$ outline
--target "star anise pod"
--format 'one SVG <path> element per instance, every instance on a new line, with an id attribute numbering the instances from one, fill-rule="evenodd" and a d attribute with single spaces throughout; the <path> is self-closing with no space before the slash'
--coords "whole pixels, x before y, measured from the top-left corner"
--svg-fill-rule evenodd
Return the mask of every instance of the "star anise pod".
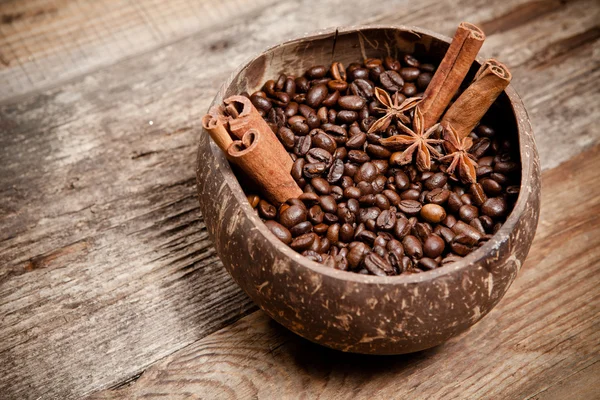
<path id="1" fill-rule="evenodd" d="M 405 147 L 404 151 L 393 153 L 390 158 L 390 162 L 402 165 L 410 163 L 412 161 L 414 153 L 416 152 L 416 162 L 417 168 L 421 171 L 428 171 L 431 167 L 431 156 L 438 158 L 442 155 L 431 145 L 442 143 L 444 140 L 429 138 L 440 129 L 440 125 L 436 124 L 425 131 L 424 124 L 424 117 L 418 106 L 415 110 L 411 129 L 402 124 L 398 124 L 398 128 L 405 133 L 380 140 L 381 145 L 387 148 L 394 150 Z"/>
<path id="2" fill-rule="evenodd" d="M 375 96 L 385 108 L 377 107 L 376 110 L 385 112 L 385 115 L 373 123 L 367 133 L 372 133 L 385 130 L 388 128 L 394 117 L 398 119 L 401 123 L 405 124 L 410 122 L 410 120 L 404 113 L 414 107 L 422 101 L 422 97 L 413 97 L 405 99 L 402 103 L 399 104 L 397 94 L 392 101 L 392 99 L 388 93 L 389 92 L 377 87 L 375 89 Z"/>
<path id="3" fill-rule="evenodd" d="M 473 144 L 473 140 L 469 137 L 460 138 L 458 134 L 450 124 L 445 124 L 444 129 L 444 145 L 448 154 L 440 158 L 440 161 L 452 160 L 446 171 L 449 175 L 453 175 L 456 169 L 458 168 L 458 174 L 461 180 L 465 183 L 475 183 L 477 177 L 476 170 L 477 164 L 473 156 L 468 152 Z"/>

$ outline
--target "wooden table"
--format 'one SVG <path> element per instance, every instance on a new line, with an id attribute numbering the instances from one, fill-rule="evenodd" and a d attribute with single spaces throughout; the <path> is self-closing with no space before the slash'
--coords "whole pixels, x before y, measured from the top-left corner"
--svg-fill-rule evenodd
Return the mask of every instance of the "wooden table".
<path id="1" fill-rule="evenodd" d="M 600 135 L 600 27 L 600 6 L 596 0 L 562 1 L 484 0 L 436 1 L 297 1 L 291 0 L 149 1 L 101 0 L 86 2 L 69 0 L 39 1 L 8 0 L 0 3 L 0 399 L 224 398 L 301 399 L 480 398 L 600 398 Z M 508 64 L 533 121 L 544 171 L 541 220 L 531 252 L 516 281 L 499 305 L 471 330 L 434 349 L 406 356 L 370 357 L 339 353 L 307 342 L 274 323 L 251 303 L 224 271 L 208 238 L 195 196 L 194 163 L 199 121 L 223 79 L 243 60 L 267 46 L 320 27 L 369 23 L 414 24 L 450 35 L 462 19 L 481 25 L 489 36 L 482 51 Z"/>

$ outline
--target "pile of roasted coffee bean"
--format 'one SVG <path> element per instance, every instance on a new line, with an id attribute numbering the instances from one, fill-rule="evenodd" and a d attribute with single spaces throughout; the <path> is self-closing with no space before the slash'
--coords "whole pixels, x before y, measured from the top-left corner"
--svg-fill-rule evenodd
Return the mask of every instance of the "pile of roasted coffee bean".
<path id="1" fill-rule="evenodd" d="M 367 133 L 373 122 L 383 115 L 380 104 L 373 93 L 376 86 L 384 89 L 400 103 L 407 97 L 421 96 L 431 80 L 436 66 L 421 63 L 409 54 L 401 58 L 371 59 L 345 67 L 337 62 L 329 66 L 313 66 L 300 77 L 282 75 L 276 80 L 268 80 L 261 90 L 247 95 L 275 132 L 294 160 L 292 175 L 305 193 L 297 199 L 292 199 L 277 208 L 254 194 L 247 197 L 274 235 L 302 255 L 332 268 L 382 276 L 421 272 L 437 268 L 460 259 L 487 241 L 499 228 L 511 210 L 518 195 L 520 178 L 520 165 L 517 158 L 511 156 L 511 143 L 489 126 L 479 125 L 471 135 L 474 143 L 470 151 L 477 163 L 477 183 L 467 184 L 445 173 L 447 166 L 433 159 L 431 171 L 419 171 L 414 162 L 403 166 L 389 164 L 391 152 L 380 144 L 380 139 L 399 134 L 396 120 L 383 132 Z M 414 110 L 406 114 L 412 121 Z M 441 144 L 437 149 L 443 153 Z"/>

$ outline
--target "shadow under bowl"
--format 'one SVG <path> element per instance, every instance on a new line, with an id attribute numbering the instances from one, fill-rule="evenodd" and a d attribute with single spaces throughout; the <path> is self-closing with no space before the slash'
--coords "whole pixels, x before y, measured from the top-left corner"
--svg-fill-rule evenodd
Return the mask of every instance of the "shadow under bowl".
<path id="1" fill-rule="evenodd" d="M 197 186 L 200 205 L 209 234 L 226 269 L 241 288 L 273 319 L 297 334 L 319 344 L 343 351 L 370 354 L 404 354 L 433 347 L 466 330 L 489 312 L 501 299 L 515 278 L 529 250 L 538 223 L 540 200 L 540 168 L 532 130 L 522 101 L 510 85 L 494 104 L 494 127 L 511 141 L 519 143 L 518 153 L 521 163 L 520 193 L 513 210 L 499 231 L 487 243 L 459 261 L 425 273 L 385 277 L 369 276 L 327 268 L 300 255 L 278 240 L 254 212 L 224 155 L 204 131 L 200 136 L 197 163 Z M 274 46 L 250 60 L 234 72 L 215 97 L 213 104 L 221 103 L 228 96 L 257 90 L 267 79 L 274 79 L 282 72 L 298 75 L 311 66 L 339 61 L 346 65 L 370 57 L 412 53 L 419 59 L 440 62 L 451 39 L 420 28 L 400 26 L 369 26 L 331 29 Z M 471 74 L 479 67 L 481 59 L 474 63 Z"/>

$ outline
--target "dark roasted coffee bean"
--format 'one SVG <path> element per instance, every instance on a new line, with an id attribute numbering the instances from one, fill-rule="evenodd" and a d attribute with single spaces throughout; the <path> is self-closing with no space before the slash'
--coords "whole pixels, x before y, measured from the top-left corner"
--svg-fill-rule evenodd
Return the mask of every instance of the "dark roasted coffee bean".
<path id="1" fill-rule="evenodd" d="M 306 97 L 306 104 L 311 107 L 316 108 L 325 100 L 328 95 L 328 87 L 324 84 L 320 84 L 312 87 L 308 90 Z"/>
<path id="2" fill-rule="evenodd" d="M 310 179 L 321 176 L 326 170 L 327 168 L 327 164 L 322 162 L 317 162 L 319 163 L 309 163 L 304 165 L 303 169 L 303 173 L 304 177 Z"/>
<path id="3" fill-rule="evenodd" d="M 304 157 L 308 152 L 309 151 L 312 144 L 312 141 L 310 136 L 303 136 L 296 138 L 296 142 L 293 150 L 296 155 L 300 157 Z"/>
<path id="4" fill-rule="evenodd" d="M 478 217 L 479 213 L 478 209 L 474 206 L 465 204 L 459 210 L 459 215 L 460 219 L 468 223 L 469 222 L 473 219 Z"/>
<path id="5" fill-rule="evenodd" d="M 338 147 L 333 153 L 333 157 L 336 159 L 342 160 L 343 161 L 346 159 L 347 155 L 347 149 L 344 147 Z"/>
<path id="6" fill-rule="evenodd" d="M 442 225 L 443 224 L 449 228 L 452 228 L 456 224 L 457 220 L 453 215 L 450 214 L 442 221 Z"/>
<path id="7" fill-rule="evenodd" d="M 504 216 L 507 212 L 507 204 L 503 197 L 495 197 L 494 198 L 490 198 L 482 205 L 481 210 L 483 214 L 496 219 Z"/>
<path id="8" fill-rule="evenodd" d="M 443 239 L 437 235 L 433 234 L 428 236 L 425 241 L 423 245 L 423 251 L 425 256 L 434 259 L 439 256 L 443 254 L 445 247 L 445 243 Z"/>
<path id="9" fill-rule="evenodd" d="M 389 70 L 379 75 L 381 85 L 387 90 L 391 92 L 394 92 L 402 90 L 404 83 L 404 81 L 399 73 L 393 70 Z"/>
<path id="10" fill-rule="evenodd" d="M 383 190 L 382 194 L 387 197 L 391 205 L 396 206 L 398 206 L 401 200 L 400 196 L 394 191 L 392 190 Z"/>
<path id="11" fill-rule="evenodd" d="M 274 219 L 277 215 L 277 209 L 271 204 L 264 200 L 260 200 L 260 201 L 257 208 L 258 208 L 259 214 L 262 218 L 269 220 Z"/>
<path id="12" fill-rule="evenodd" d="M 451 247 L 452 251 L 460 256 L 465 256 L 469 254 L 471 252 L 472 248 L 464 244 L 459 243 L 454 241 L 451 245 Z"/>
<path id="13" fill-rule="evenodd" d="M 392 153 L 384 147 L 379 145 L 371 144 L 369 144 L 366 148 L 367 153 L 372 157 L 374 158 L 381 159 L 389 159 Z"/>
<path id="14" fill-rule="evenodd" d="M 253 94 L 250 98 L 251 101 L 254 106 L 260 111 L 267 113 L 272 107 L 271 101 L 269 100 L 265 97 L 259 94 L 261 92 L 258 92 Z"/>
<path id="15" fill-rule="evenodd" d="M 343 176 L 341 179 L 340 184 L 343 189 L 354 186 L 354 182 L 353 179 L 347 176 Z M 360 197 L 360 192 L 359 195 Z"/>
<path id="16" fill-rule="evenodd" d="M 431 81 L 433 74 L 429 72 L 421 72 L 417 79 L 416 85 L 417 83 L 417 88 L 421 91 L 425 91 Z"/>
<path id="17" fill-rule="evenodd" d="M 295 79 L 296 91 L 298 92 L 305 93 L 309 90 L 310 86 L 310 84 L 309 80 L 305 77 L 299 77 Z"/>
<path id="18" fill-rule="evenodd" d="M 293 237 L 296 237 L 307 233 L 312 231 L 313 229 L 313 225 L 308 221 L 304 221 L 293 226 L 289 229 Z"/>
<path id="19" fill-rule="evenodd" d="M 292 236 L 290 232 L 287 228 L 275 221 L 271 220 L 265 222 L 265 224 L 274 235 L 281 241 L 286 244 L 290 244 L 292 240 Z"/>
<path id="20" fill-rule="evenodd" d="M 354 177 L 354 181 L 358 183 L 362 181 L 370 182 L 374 179 L 377 174 L 377 171 L 373 163 L 366 162 L 360 166 Z"/>
<path id="21" fill-rule="evenodd" d="M 517 185 L 511 185 L 506 188 L 505 193 L 511 198 L 515 198 L 519 195 L 520 191 L 520 187 Z"/>
<path id="22" fill-rule="evenodd" d="M 469 151 L 474 157 L 478 159 L 484 156 L 485 154 L 491 146 L 491 141 L 487 138 L 482 138 L 475 143 Z"/>
<path id="23" fill-rule="evenodd" d="M 348 88 L 348 84 L 346 81 L 342 80 L 332 80 L 327 83 L 328 88 L 333 91 L 342 92 L 343 92 Z"/>
<path id="24" fill-rule="evenodd" d="M 326 75 L 327 71 L 326 67 L 322 65 L 318 65 L 312 67 L 307 70 L 305 74 L 307 78 L 312 79 L 318 79 L 322 78 Z"/>
<path id="25" fill-rule="evenodd" d="M 481 184 L 477 183 L 474 183 L 470 185 L 469 189 L 473 199 L 473 203 L 477 206 L 481 206 L 487 199 L 487 197 Z"/>
<path id="26" fill-rule="evenodd" d="M 345 145 L 349 149 L 361 149 L 366 141 L 366 134 L 363 132 L 359 132 L 349 138 Z"/>
<path id="27" fill-rule="evenodd" d="M 412 55 L 406 54 L 403 58 L 402 60 L 404 64 L 405 65 L 411 67 L 419 68 L 421 66 L 419 61 L 414 57 Z"/>
<path id="28" fill-rule="evenodd" d="M 337 203 L 336 203 L 334 198 L 330 195 L 320 196 L 320 205 L 321 207 L 325 212 L 334 214 L 337 210 Z"/>
<path id="29" fill-rule="evenodd" d="M 479 125 L 476 130 L 477 134 L 482 137 L 493 137 L 495 134 L 494 130 L 491 128 L 485 125 Z"/>
<path id="30" fill-rule="evenodd" d="M 333 157 L 331 153 L 324 149 L 320 148 L 312 148 L 307 152 L 306 156 L 306 160 L 310 163 L 324 163 L 329 167 L 333 161 Z"/>
<path id="31" fill-rule="evenodd" d="M 349 90 L 353 95 L 357 95 L 362 97 L 366 99 L 372 98 L 374 95 L 374 87 L 367 81 L 363 79 L 355 79 L 349 86 Z"/>
<path id="32" fill-rule="evenodd" d="M 344 197 L 348 198 L 359 199 L 362 195 L 360 191 L 361 190 L 354 186 L 351 186 L 344 189 Z"/>
<path id="33" fill-rule="evenodd" d="M 303 201 L 297 198 L 290 198 L 292 199 L 288 199 L 286 203 L 288 203 L 290 206 L 295 205 L 296 205 L 306 210 L 307 210 L 306 206 Z"/>
<path id="34" fill-rule="evenodd" d="M 489 177 L 498 183 L 502 185 L 506 185 L 508 183 L 508 179 L 506 176 L 506 175 L 500 173 L 494 172 L 489 175 Z"/>
<path id="35" fill-rule="evenodd" d="M 419 190 L 415 189 L 410 189 L 405 191 L 400 194 L 402 200 L 413 200 L 418 201 L 420 197 L 421 192 Z"/>
<path id="36" fill-rule="evenodd" d="M 375 194 L 374 189 L 371 183 L 364 181 L 363 181 L 356 184 L 356 187 L 360 190 L 361 194 L 362 195 Z"/>
<path id="37" fill-rule="evenodd" d="M 449 190 L 441 188 L 436 188 L 427 193 L 426 197 L 425 198 L 428 203 L 431 203 L 440 205 L 446 203 L 448 200 L 451 193 Z"/>
<path id="38" fill-rule="evenodd" d="M 347 223 L 345 223 L 340 227 L 339 234 L 339 241 L 343 242 L 348 243 L 353 240 L 354 234 L 354 229 L 351 224 Z"/>
<path id="39" fill-rule="evenodd" d="M 410 233 L 418 237 L 421 242 L 424 242 L 426 238 L 432 234 L 432 230 L 429 224 L 427 223 L 417 223 L 413 228 Z"/>
<path id="40" fill-rule="evenodd" d="M 325 213 L 324 218 L 324 223 L 328 224 L 332 224 L 338 222 L 339 220 L 337 216 L 337 215 L 330 213 Z"/>
<path id="41" fill-rule="evenodd" d="M 358 200 L 354 199 L 349 199 L 347 202 L 347 207 L 353 214 L 357 215 L 360 210 L 360 206 Z"/>
<path id="42" fill-rule="evenodd" d="M 506 162 L 498 162 L 494 164 L 494 171 L 495 173 L 504 174 L 509 174 L 517 170 L 518 168 L 518 164 L 514 162 L 508 161 Z"/>
<path id="43" fill-rule="evenodd" d="M 357 68 L 352 70 L 351 72 L 347 71 L 347 78 L 349 81 L 353 81 L 357 79 L 368 79 L 369 77 L 369 70 L 361 67 L 362 68 Z"/>
<path id="44" fill-rule="evenodd" d="M 335 91 L 335 92 L 328 94 L 322 102 L 321 104 L 324 106 L 328 107 L 332 107 L 336 105 L 340 97 L 340 93 L 339 91 Z M 331 118 L 334 120 L 337 118 L 337 114 L 336 117 Z M 332 109 L 331 109 L 330 111 L 336 111 Z"/>
<path id="45" fill-rule="evenodd" d="M 383 258 L 387 255 L 387 252 L 384 247 L 381 246 L 376 244 L 377 239 L 375 239 L 375 240 L 372 251 L 379 256 Z"/>
<path id="46" fill-rule="evenodd" d="M 411 82 L 416 81 L 420 74 L 420 70 L 418 68 L 410 67 L 406 67 L 404 68 L 403 68 L 399 71 L 400 75 L 406 83 L 407 82 Z"/>
<path id="47" fill-rule="evenodd" d="M 446 183 L 448 179 L 446 174 L 445 174 L 441 172 L 437 172 L 439 173 L 432 174 L 425 182 L 425 187 L 430 190 L 432 190 L 438 188 L 442 188 Z"/>
<path id="48" fill-rule="evenodd" d="M 393 274 L 393 269 L 391 265 L 384 258 L 379 255 L 375 253 L 370 253 L 365 257 L 364 262 L 365 268 L 372 274 L 378 276 L 385 276 Z"/>
<path id="49" fill-rule="evenodd" d="M 337 216 L 340 223 L 348 223 L 352 224 L 354 223 L 356 218 L 354 213 L 347 207 L 338 207 L 337 210 Z"/>
<path id="50" fill-rule="evenodd" d="M 327 238 L 331 244 L 337 244 L 340 238 L 340 224 L 336 223 L 331 225 L 330 225 L 328 229 L 327 230 Z"/>
<path id="51" fill-rule="evenodd" d="M 355 239 L 368 244 L 368 245 L 372 246 L 377 235 L 370 230 L 365 229 L 361 231 L 356 233 L 355 234 Z"/>
<path id="52" fill-rule="evenodd" d="M 400 240 L 402 239 L 410 233 L 412 227 L 411 226 L 410 222 L 405 218 L 398 218 L 395 225 L 393 229 L 393 232 L 396 238 Z"/>
<path id="53" fill-rule="evenodd" d="M 291 97 L 293 97 L 296 93 L 296 85 L 295 81 L 293 77 L 287 77 L 284 83 L 283 88 L 282 90 L 286 93 Z"/>
<path id="54" fill-rule="evenodd" d="M 477 229 L 483 235 L 487 234 L 486 233 L 485 229 L 479 218 L 475 218 L 470 221 L 469 225 Z"/>
<path id="55" fill-rule="evenodd" d="M 302 194 L 297 198 L 300 200 L 307 206 L 311 206 L 317 204 L 320 200 L 319 195 L 313 192 L 306 192 Z M 306 185 L 305 189 L 312 186 Z"/>
<path id="56" fill-rule="evenodd" d="M 391 212 L 390 210 L 384 210 L 378 217 L 376 221 L 376 227 L 380 230 L 384 230 L 388 231 L 393 229 L 396 223 L 396 217 L 395 212 Z"/>
<path id="57" fill-rule="evenodd" d="M 312 143 L 315 147 L 323 149 L 330 153 L 332 153 L 336 150 L 337 146 L 334 140 L 326 133 L 319 129 L 313 129 L 310 133 L 312 139 Z"/>
<path id="58" fill-rule="evenodd" d="M 410 180 L 406 173 L 402 171 L 399 171 L 394 174 L 395 183 L 397 190 L 407 190 L 410 185 Z"/>
<path id="59" fill-rule="evenodd" d="M 311 246 L 317 238 L 316 234 L 311 232 L 297 237 L 289 244 L 291 248 L 297 251 L 302 251 L 306 250 L 311 247 Z"/>
<path id="60" fill-rule="evenodd" d="M 330 194 L 331 194 L 333 198 L 337 201 L 341 201 L 343 198 L 343 189 L 339 186 L 331 186 Z"/>
<path id="61" fill-rule="evenodd" d="M 299 120 L 295 122 L 290 124 L 291 129 L 296 135 L 300 136 L 304 136 L 308 134 L 310 130 L 310 128 L 308 124 L 307 124 L 305 120 Z M 296 117 L 291 117 L 294 118 Z"/>
<path id="62" fill-rule="evenodd" d="M 344 124 L 349 124 L 355 121 L 359 118 L 358 112 L 349 110 L 342 110 L 337 113 L 336 120 L 336 122 Z"/>
<path id="63" fill-rule="evenodd" d="M 480 166 L 476 168 L 476 174 L 478 178 L 489 175 L 492 173 L 493 173 L 493 168 L 490 166 Z"/>
<path id="64" fill-rule="evenodd" d="M 408 215 L 414 215 L 418 214 L 421 210 L 422 206 L 418 201 L 414 200 L 403 200 L 399 203 L 398 207 L 400 210 Z"/>
<path id="65" fill-rule="evenodd" d="M 349 266 L 353 269 L 357 269 L 363 262 L 366 256 L 369 252 L 368 246 L 361 242 L 355 242 L 356 244 L 349 252 L 347 258 Z"/>
<path id="66" fill-rule="evenodd" d="M 289 207 L 280 214 L 279 222 L 286 227 L 290 228 L 299 223 L 305 221 L 307 217 L 307 213 L 306 209 L 301 207 L 297 205 L 294 205 Z"/>
<path id="67" fill-rule="evenodd" d="M 286 149 L 291 150 L 294 148 L 295 142 L 295 136 L 293 132 L 288 128 L 282 126 L 278 131 L 278 137 Z"/>
<path id="68" fill-rule="evenodd" d="M 324 214 L 320 206 L 318 205 L 313 205 L 308 211 L 308 217 L 309 221 L 315 225 L 321 224 L 323 222 Z"/>
<path id="69" fill-rule="evenodd" d="M 389 240 L 393 238 L 391 236 L 389 239 L 382 235 L 382 234 L 386 232 L 378 232 L 377 237 L 374 242 L 374 246 L 379 246 L 384 248 L 385 249 Z"/>
<path id="70" fill-rule="evenodd" d="M 358 200 L 361 205 L 366 206 L 371 206 L 375 205 L 376 199 L 375 195 L 373 194 L 369 194 L 365 195 L 362 195 Z"/>
<path id="71" fill-rule="evenodd" d="M 438 263 L 434 260 L 428 257 L 424 257 L 419 260 L 417 265 L 423 270 L 428 271 L 428 270 L 432 270 L 438 267 Z"/>
<path id="72" fill-rule="evenodd" d="M 382 194 L 376 194 L 375 197 L 375 206 L 376 206 L 382 210 L 388 210 L 390 207 L 390 203 L 386 196 Z"/>
<path id="73" fill-rule="evenodd" d="M 342 178 L 344 171 L 344 162 L 338 159 L 335 159 L 333 162 L 332 166 L 331 166 L 327 175 L 327 181 L 330 183 L 334 183 L 338 181 Z"/>
<path id="74" fill-rule="evenodd" d="M 396 59 L 389 56 L 388 56 L 384 58 L 383 64 L 386 69 L 391 70 L 398 71 L 401 69 L 401 65 L 399 61 Z"/>
<path id="75" fill-rule="evenodd" d="M 462 221 L 458 221 L 451 227 L 452 231 L 458 235 L 462 234 L 467 236 L 475 242 L 479 241 L 482 237 L 482 234 L 478 230 L 467 224 Z"/>
<path id="76" fill-rule="evenodd" d="M 405 83 L 402 90 L 402 94 L 403 94 L 407 97 L 414 97 L 418 92 L 415 84 L 413 83 Z"/>
<path id="77" fill-rule="evenodd" d="M 443 226 L 438 225 L 437 229 L 436 227 L 437 232 L 436 233 L 440 235 L 445 241 L 447 243 L 451 243 L 456 235 L 455 234 L 450 228 Z"/>
<path id="78" fill-rule="evenodd" d="M 421 258 L 423 255 L 423 251 L 421 243 L 417 237 L 412 235 L 407 235 L 402 242 L 405 253 L 410 257 L 417 259 Z"/>
<path id="79" fill-rule="evenodd" d="M 367 154 L 367 153 L 361 150 L 350 150 L 348 153 L 348 161 L 360 165 L 370 161 L 370 157 Z"/>
<path id="80" fill-rule="evenodd" d="M 280 91 L 275 93 L 271 100 L 274 105 L 280 107 L 285 107 L 290 101 L 290 97 L 287 93 L 283 92 Z"/>
<path id="81" fill-rule="evenodd" d="M 458 213 L 459 209 L 463 206 L 463 203 L 459 195 L 455 192 L 451 192 L 448 199 L 448 210 L 454 213 Z"/>
<path id="82" fill-rule="evenodd" d="M 366 101 L 363 97 L 356 95 L 349 95 L 347 96 L 341 96 L 338 101 L 338 105 L 343 109 L 357 111 L 361 109 L 366 105 Z"/>
<path id="83" fill-rule="evenodd" d="M 330 69 L 330 73 L 333 79 L 346 81 L 346 71 L 343 64 L 339 62 L 333 62 Z"/>

